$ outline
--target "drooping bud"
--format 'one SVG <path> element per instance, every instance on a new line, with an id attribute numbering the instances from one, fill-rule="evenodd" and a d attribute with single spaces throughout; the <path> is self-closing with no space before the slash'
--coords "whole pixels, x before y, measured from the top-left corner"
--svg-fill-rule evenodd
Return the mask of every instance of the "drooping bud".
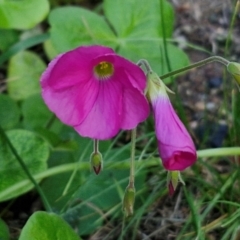
<path id="1" fill-rule="evenodd" d="M 235 62 L 231 62 L 227 65 L 227 69 L 230 74 L 232 74 L 232 75 L 236 81 L 239 86 L 240 84 L 240 64 Z"/>
<path id="2" fill-rule="evenodd" d="M 134 204 L 135 200 L 135 188 L 130 186 L 128 186 L 125 191 L 124 197 L 123 200 L 123 210 L 127 218 L 128 217 L 133 215 Z"/>
<path id="3" fill-rule="evenodd" d="M 146 94 L 149 100 L 152 107 L 154 118 L 157 141 L 160 158 L 162 159 L 162 162 L 165 169 L 171 171 L 181 171 L 190 166 L 194 164 L 197 158 L 195 145 L 191 137 L 186 128 L 177 115 L 171 103 L 167 93 L 171 91 L 158 76 L 157 74 L 151 71 L 147 75 L 148 86 L 147 87 Z"/>
<path id="4" fill-rule="evenodd" d="M 93 152 L 91 155 L 90 159 L 90 163 L 92 168 L 97 175 L 99 174 L 102 169 L 103 166 L 102 161 L 102 156 L 100 152 Z"/>
<path id="5" fill-rule="evenodd" d="M 169 191 L 169 195 L 172 196 L 174 193 L 177 187 L 179 181 L 180 182 L 184 185 L 185 185 L 185 184 L 181 177 L 180 172 L 181 171 L 168 171 L 167 180 L 167 186 Z"/>

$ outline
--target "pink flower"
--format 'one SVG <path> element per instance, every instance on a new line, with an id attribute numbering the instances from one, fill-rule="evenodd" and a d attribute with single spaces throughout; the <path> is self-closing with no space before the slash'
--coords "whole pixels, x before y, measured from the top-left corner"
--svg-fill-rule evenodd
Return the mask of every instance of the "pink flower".
<path id="1" fill-rule="evenodd" d="M 153 110 L 155 123 L 155 129 L 158 142 L 158 150 L 164 166 L 167 170 L 175 171 L 177 170 L 181 171 L 190 166 L 195 162 L 197 158 L 196 151 L 194 144 L 188 132 L 183 124 L 178 117 L 172 106 L 167 93 L 167 88 L 164 84 L 155 73 L 152 72 L 148 74 L 148 87 L 147 94 L 150 99 Z"/>
<path id="2" fill-rule="evenodd" d="M 112 49 L 102 46 L 83 46 L 59 55 L 51 62 L 41 78 L 42 95 L 45 102 L 51 111 L 64 123 L 73 127 L 82 136 L 101 140 L 108 139 L 116 135 L 120 129 L 128 130 L 134 128 L 148 117 L 149 113 L 149 108 L 148 103 L 143 93 L 146 86 L 146 78 L 143 72 L 137 65 L 118 55 Z"/>

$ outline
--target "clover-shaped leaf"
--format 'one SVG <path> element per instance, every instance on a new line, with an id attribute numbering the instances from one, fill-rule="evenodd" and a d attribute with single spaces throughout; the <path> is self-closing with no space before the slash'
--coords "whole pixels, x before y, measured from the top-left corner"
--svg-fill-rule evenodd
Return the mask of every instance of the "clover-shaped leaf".
<path id="1" fill-rule="evenodd" d="M 113 32 L 102 16 L 97 15 L 93 12 L 77 7 L 61 7 L 53 10 L 50 14 L 49 18 L 49 22 L 51 26 L 50 33 L 51 31 L 51 40 L 54 47 L 60 52 L 68 51 L 80 45 L 100 44 L 107 45 L 114 47 L 114 43 L 116 38 Z"/>
<path id="2" fill-rule="evenodd" d="M 26 29 L 28 29 L 32 28 L 46 17 L 49 11 L 49 4 L 47 0 L 1 0 L 0 3 L 0 28 Z"/>
<path id="3" fill-rule="evenodd" d="M 166 37 L 171 37 L 173 29 L 174 16 L 173 15 L 173 10 L 171 6 L 168 2 L 164 1 L 154 0 L 149 1 L 141 0 L 114 0 L 116 1 L 108 0 L 104 0 L 104 11 L 106 16 L 110 23 L 114 28 L 119 38 L 141 39 L 145 39 L 158 38 L 159 36 L 163 36 L 163 31 L 165 31 Z M 162 18 L 165 19 L 164 24 L 163 23 Z M 161 13 L 163 14 L 161 19 Z"/>

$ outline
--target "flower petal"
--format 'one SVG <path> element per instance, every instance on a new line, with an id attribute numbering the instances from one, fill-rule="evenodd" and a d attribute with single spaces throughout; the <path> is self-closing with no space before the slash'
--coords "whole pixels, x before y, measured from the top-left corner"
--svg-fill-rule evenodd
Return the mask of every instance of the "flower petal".
<path id="1" fill-rule="evenodd" d="M 147 81 L 146 77 L 142 69 L 135 64 L 124 58 L 115 54 L 106 54 L 101 56 L 95 57 L 94 62 L 94 64 L 99 63 L 97 62 L 105 61 L 109 62 L 113 64 L 115 69 L 114 76 L 119 77 L 118 80 L 125 86 L 137 88 L 140 91 L 144 91 L 146 87 Z"/>
<path id="2" fill-rule="evenodd" d="M 80 47 L 71 51 L 61 54 L 54 59 L 49 65 L 45 72 L 43 74 L 41 78 L 41 85 L 44 89 L 46 86 L 51 87 L 56 90 L 67 87 L 74 86 L 74 85 L 88 80 L 92 76 L 93 72 L 93 66 L 92 59 L 96 58 L 97 56 L 101 56 L 105 54 L 112 54 L 115 52 L 110 48 L 99 46 L 87 47 Z"/>
<path id="3" fill-rule="evenodd" d="M 70 125 L 77 125 L 81 123 L 85 118 L 91 109 L 96 100 L 98 92 L 98 83 L 94 80 L 92 81 L 87 81 L 87 82 L 59 90 L 54 90 L 50 87 L 47 87 L 42 90 L 42 95 L 45 102 L 48 106 L 51 111 L 55 113 L 58 118 L 64 123 Z"/>
<path id="4" fill-rule="evenodd" d="M 108 81 L 99 82 L 99 87 L 98 94 L 96 100 L 89 113 L 84 120 L 80 125 L 74 127 L 77 132 L 82 136 L 89 137 L 95 139 L 103 140 L 108 139 L 116 135 L 120 129 L 122 118 L 122 86 L 119 82 L 115 81 L 108 80 Z"/>
<path id="5" fill-rule="evenodd" d="M 140 67 L 124 58 L 120 57 L 122 58 L 117 57 L 115 61 L 115 65 L 119 72 L 125 72 L 127 76 L 125 79 L 122 79 L 123 83 L 127 84 L 131 84 L 134 88 L 136 88 L 141 91 L 144 91 L 146 87 L 147 81 L 146 77 L 144 73 Z"/>
<path id="6" fill-rule="evenodd" d="M 127 130 L 135 128 L 139 123 L 145 121 L 148 116 L 150 111 L 148 102 L 147 101 L 144 95 L 136 89 L 134 88 L 125 88 L 123 94 L 123 117 L 122 121 L 121 128 Z"/>
<path id="7" fill-rule="evenodd" d="M 172 171 L 177 170 L 181 171 L 190 166 L 196 161 L 196 152 L 194 144 L 188 132 L 183 124 L 178 117 L 174 110 L 168 97 L 169 96 L 159 96 L 156 100 L 152 102 L 154 112 L 155 124 L 155 128 L 158 141 L 158 146 L 159 152 L 163 162 L 165 168 Z"/>

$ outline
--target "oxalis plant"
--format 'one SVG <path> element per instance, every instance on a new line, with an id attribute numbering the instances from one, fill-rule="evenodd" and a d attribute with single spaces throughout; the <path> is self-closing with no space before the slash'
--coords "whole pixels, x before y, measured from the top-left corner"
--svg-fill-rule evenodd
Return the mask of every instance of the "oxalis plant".
<path id="1" fill-rule="evenodd" d="M 105 0 L 95 12 L 78 7 L 59 7 L 52 9 L 47 0 L 30 1 L 0 1 L 0 65 L 6 66 L 8 79 L 5 93 L 0 95 L 0 202 L 11 201 L 35 187 L 46 211 L 37 211 L 28 220 L 21 232 L 19 240 L 33 239 L 44 240 L 71 240 L 90 235 L 110 218 L 114 219 L 118 217 L 124 220 L 119 238 L 123 239 L 126 231 L 136 222 L 135 233 L 141 217 L 155 200 L 167 193 L 173 197 L 179 182 L 184 183 L 180 173 L 195 164 L 197 160 L 206 157 L 240 155 L 240 147 L 208 149 L 196 151 L 194 141 L 172 106 L 169 96 L 175 94 L 167 85 L 173 82 L 176 75 L 212 62 L 217 62 L 223 65 L 236 83 L 236 91 L 240 83 L 240 64 L 218 56 L 213 56 L 190 65 L 187 55 L 175 45 L 176 41 L 171 38 L 173 32 L 174 18 L 173 8 L 167 0 L 146 0 Z M 220 197 L 237 178 L 238 174 L 236 170 L 224 183 L 219 192 L 208 205 L 199 218 L 192 194 L 186 195 L 192 214 L 197 237 L 204 240 L 201 223 Z M 145 184 L 149 167 L 160 169 L 163 179 L 150 193 Z M 237 209 L 233 214 L 224 215 L 205 228 L 234 225 L 240 213 Z M 10 240 L 8 226 L 1 219 L 0 224 L 0 239 Z M 28 49 L 41 45 L 48 62 L 48 67 L 37 52 Z M 155 133 L 149 133 L 143 128 L 153 115 Z M 237 106 L 239 92 L 233 97 L 233 118 L 237 120 Z M 40 29 L 36 26 L 47 17 L 49 29 Z M 132 142 L 122 145 L 121 137 L 130 134 Z M 239 203 L 223 201 L 221 202 L 239 208 Z M 157 151 L 148 150 L 156 139 Z M 233 16 L 234 21 L 239 5 L 238 1 Z M 235 126 L 235 137 L 240 131 Z M 222 239 L 229 239 L 230 234 L 226 234 Z M 140 142 L 148 139 L 145 146 Z M 232 237 L 237 232 L 234 227 Z M 124 212 L 119 215 L 119 208 Z M 189 234 L 191 240 L 194 233 Z M 141 148 L 140 155 L 138 142 Z"/>

